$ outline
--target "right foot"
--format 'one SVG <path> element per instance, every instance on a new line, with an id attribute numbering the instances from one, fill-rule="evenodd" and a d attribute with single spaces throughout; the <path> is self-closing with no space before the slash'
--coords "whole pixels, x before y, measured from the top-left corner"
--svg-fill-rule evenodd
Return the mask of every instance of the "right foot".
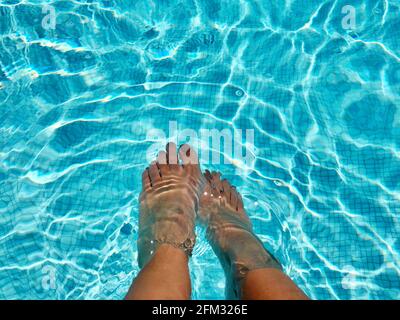
<path id="1" fill-rule="evenodd" d="M 176 144 L 169 143 L 165 151 L 161 151 L 155 161 L 143 172 L 142 181 L 143 188 L 140 197 L 139 235 L 138 240 L 138 254 L 139 266 L 143 267 L 150 259 L 161 244 L 168 244 L 183 250 L 190 255 L 195 242 L 194 226 L 197 209 L 201 191 L 206 182 L 199 167 L 197 153 L 187 145 L 183 145 L 177 151 Z"/>
<path id="2" fill-rule="evenodd" d="M 253 232 L 251 222 L 244 209 L 242 197 L 237 191 L 226 179 L 222 180 L 220 178 L 221 174 L 216 172 L 210 173 L 207 169 L 204 175 L 208 182 L 200 201 L 199 216 L 203 223 L 207 224 L 207 237 L 210 243 L 221 262 L 227 275 L 227 279 L 231 279 L 227 284 L 227 291 L 228 297 L 235 298 L 239 297 L 240 284 L 248 272 L 256 269 L 271 268 L 280 268 L 279 264 L 265 249 L 262 243 Z"/>

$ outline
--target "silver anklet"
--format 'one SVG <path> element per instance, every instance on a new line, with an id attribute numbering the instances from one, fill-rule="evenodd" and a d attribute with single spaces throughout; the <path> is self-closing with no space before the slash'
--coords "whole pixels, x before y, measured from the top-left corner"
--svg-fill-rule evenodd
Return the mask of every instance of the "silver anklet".
<path id="1" fill-rule="evenodd" d="M 182 242 L 175 242 L 171 240 L 165 239 L 148 239 L 144 240 L 139 238 L 138 241 L 138 259 L 139 267 L 142 268 L 148 263 L 151 258 L 155 253 L 158 247 L 163 244 L 167 244 L 172 246 L 183 251 L 188 257 L 191 257 L 195 243 L 195 238 L 188 238 Z"/>
<path id="2" fill-rule="evenodd" d="M 158 246 L 162 245 L 163 244 L 167 244 L 172 246 L 178 249 L 179 249 L 183 250 L 190 258 L 192 255 L 193 250 L 195 243 L 195 239 L 187 238 L 184 242 L 180 243 L 172 242 L 174 241 L 162 240 L 156 239 L 151 241 L 152 245 L 154 243 Z"/>

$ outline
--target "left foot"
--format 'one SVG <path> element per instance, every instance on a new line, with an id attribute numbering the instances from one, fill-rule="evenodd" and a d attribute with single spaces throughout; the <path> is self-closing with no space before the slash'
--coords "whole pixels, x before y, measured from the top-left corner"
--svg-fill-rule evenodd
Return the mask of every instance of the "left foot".
<path id="1" fill-rule="evenodd" d="M 210 173 L 207 169 L 204 175 L 208 182 L 206 186 L 200 202 L 199 217 L 207 226 L 207 237 L 214 251 L 219 258 L 227 276 L 227 285 L 226 289 L 229 298 L 239 298 L 241 283 L 249 271 L 268 268 L 280 268 L 279 264 L 272 255 L 267 252 L 262 243 L 257 237 L 254 232 L 249 218 L 245 211 L 242 198 L 239 192 L 225 179 L 221 181 L 221 174 L 217 172 Z"/>
<path id="2" fill-rule="evenodd" d="M 160 244 L 169 244 L 190 254 L 195 242 L 194 226 L 200 195 L 206 182 L 201 172 L 196 152 L 189 145 L 182 145 L 178 152 L 175 144 L 169 142 L 165 151 L 159 152 L 157 159 L 142 174 L 142 191 L 139 199 L 140 208 L 138 248 L 139 256 L 139 266 L 143 267 L 150 259 Z"/>

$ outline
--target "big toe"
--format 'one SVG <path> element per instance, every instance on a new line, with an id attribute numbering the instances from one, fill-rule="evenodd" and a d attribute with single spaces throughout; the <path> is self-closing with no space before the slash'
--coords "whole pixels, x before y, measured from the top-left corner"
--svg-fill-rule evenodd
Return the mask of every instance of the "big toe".
<path id="1" fill-rule="evenodd" d="M 176 166 L 178 166 L 179 162 L 178 161 L 177 148 L 175 143 L 171 142 L 169 142 L 166 146 L 166 158 L 167 162 L 171 167 Z"/>

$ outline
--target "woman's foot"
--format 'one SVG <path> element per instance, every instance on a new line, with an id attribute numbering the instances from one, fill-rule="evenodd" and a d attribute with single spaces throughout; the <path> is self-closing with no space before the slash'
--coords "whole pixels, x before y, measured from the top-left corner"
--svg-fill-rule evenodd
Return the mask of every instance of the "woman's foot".
<path id="1" fill-rule="evenodd" d="M 226 179 L 220 180 L 221 174 L 216 172 L 210 173 L 207 169 L 204 175 L 208 182 L 205 188 L 200 201 L 199 217 L 207 226 L 207 236 L 215 252 L 219 258 L 224 268 L 227 278 L 227 294 L 229 298 L 237 298 L 241 296 L 240 289 L 241 283 L 249 271 L 266 268 L 275 268 L 280 269 L 280 265 L 265 249 L 263 245 L 253 232 L 251 223 L 244 209 L 242 197 L 237 191 Z"/>
<path id="2" fill-rule="evenodd" d="M 138 249 L 139 266 L 143 267 L 150 259 L 161 244 L 169 244 L 184 251 L 190 256 L 195 242 L 194 226 L 200 195 L 206 181 L 200 170 L 197 154 L 187 145 L 181 146 L 178 152 L 175 144 L 169 143 L 165 151 L 161 151 L 155 161 L 143 172 L 142 179 L 143 188 L 139 199 L 140 205 Z"/>

